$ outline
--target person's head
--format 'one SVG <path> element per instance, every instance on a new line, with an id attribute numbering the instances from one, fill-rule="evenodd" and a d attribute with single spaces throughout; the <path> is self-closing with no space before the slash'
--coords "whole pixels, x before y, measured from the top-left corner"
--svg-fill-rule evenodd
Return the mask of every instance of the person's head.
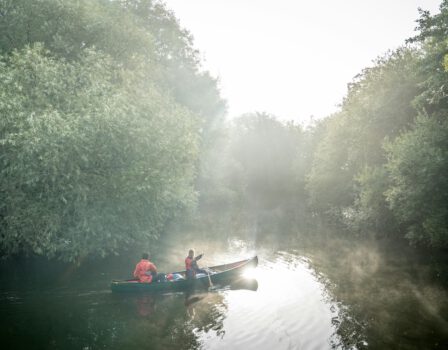
<path id="1" fill-rule="evenodd" d="M 143 253 L 142 255 L 142 259 L 148 260 L 149 258 L 149 254 L 147 253 Z"/>
<path id="2" fill-rule="evenodd" d="M 192 249 L 190 249 L 188 253 L 188 256 L 191 258 L 195 257 L 194 256 L 194 250 Z"/>

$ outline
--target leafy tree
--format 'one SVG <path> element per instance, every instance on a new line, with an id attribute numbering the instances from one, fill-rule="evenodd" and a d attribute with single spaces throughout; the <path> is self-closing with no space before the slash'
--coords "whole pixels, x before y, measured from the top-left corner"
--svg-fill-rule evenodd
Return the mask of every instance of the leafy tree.
<path id="1" fill-rule="evenodd" d="M 194 180 L 197 173 L 199 148 L 209 136 L 207 126 L 220 119 L 226 104 L 220 99 L 216 80 L 200 70 L 200 63 L 188 32 L 181 30 L 175 17 L 159 2 L 146 1 L 58 0 L 18 1 L 0 0 L 0 49 L 2 53 L 0 60 L 0 160 L 1 164 L 0 249 L 5 256 L 17 253 L 35 253 L 76 262 L 88 255 L 106 255 L 136 244 L 145 244 L 160 235 L 169 219 L 195 204 Z M 132 6 L 146 6 L 144 11 L 133 11 Z M 189 92 L 181 97 L 177 92 L 184 90 Z"/>
<path id="2" fill-rule="evenodd" d="M 446 180 L 448 161 L 448 125 L 446 116 L 448 112 L 448 92 L 446 87 L 448 82 L 448 73 L 444 68 L 448 47 L 446 37 L 448 30 L 448 1 L 443 1 L 440 7 L 440 13 L 432 16 L 426 11 L 421 11 L 421 16 L 419 20 L 419 35 L 409 40 L 420 44 L 421 56 L 418 69 L 424 78 L 422 85 L 424 89 L 416 98 L 414 103 L 419 113 L 419 117 L 411 130 L 404 133 L 387 147 L 389 161 L 387 165 L 391 179 L 391 185 L 387 192 L 388 200 L 393 211 L 400 221 L 407 229 L 407 237 L 412 243 L 440 247 L 448 247 L 448 184 Z"/>
<path id="3" fill-rule="evenodd" d="M 116 68 L 112 60 L 106 56 L 87 50 L 79 61 L 72 63 L 51 58 L 39 44 L 35 48 L 26 48 L 2 59 L 1 70 L 1 145 L 2 163 L 0 187 L 3 199 L 1 208 L 2 230 L 1 248 L 8 254 L 23 251 L 44 254 L 50 257 L 59 256 L 67 260 L 74 260 L 92 253 L 102 255 L 119 251 L 120 247 L 157 237 L 166 220 L 180 207 L 188 206 L 193 199 L 192 185 L 197 141 L 194 116 L 159 93 L 156 89 L 143 90 L 137 73 Z"/>
<path id="4" fill-rule="evenodd" d="M 325 131 L 322 139 L 318 144 L 313 159 L 313 164 L 308 177 L 307 186 L 311 208 L 321 213 L 333 214 L 339 210 L 339 208 L 349 206 L 352 202 L 354 197 L 352 182 L 354 172 L 349 161 L 349 153 L 348 153 L 350 138 L 349 130 L 346 117 L 342 114 L 336 114 L 331 117 L 329 117 L 325 125 Z"/>
<path id="5" fill-rule="evenodd" d="M 448 181 L 446 177 L 448 170 L 448 120 L 440 121 L 434 118 L 420 117 L 412 131 L 404 134 L 388 147 L 389 161 L 387 165 L 393 184 L 387 192 L 388 200 L 394 212 L 402 223 L 407 227 L 407 237 L 411 242 L 438 247 L 448 247 Z"/>
<path id="6" fill-rule="evenodd" d="M 173 12 L 169 11 L 163 2 L 151 0 L 125 0 L 120 2 L 124 8 L 129 9 L 136 16 L 151 35 L 154 41 L 157 62 L 161 65 L 162 69 L 158 71 L 160 84 L 169 91 L 179 103 L 188 107 L 202 118 L 206 137 L 218 127 L 222 125 L 224 115 L 226 111 L 226 104 L 219 94 L 218 85 L 218 80 L 214 78 L 206 71 L 200 69 L 199 53 L 193 46 L 193 38 L 187 30 L 181 28 L 178 21 Z"/>
<path id="7" fill-rule="evenodd" d="M 407 41 L 418 44 L 422 55 L 418 69 L 425 78 L 422 84 L 423 90 L 421 94 L 415 99 L 415 105 L 421 114 L 443 119 L 445 119 L 448 108 L 448 101 L 447 97 L 448 93 L 446 82 L 448 77 L 448 73 L 445 68 L 445 57 L 448 53 L 448 44 L 446 39 L 448 31 L 448 1 L 443 0 L 440 6 L 440 13 L 436 14 L 432 16 L 429 11 L 420 10 L 420 16 L 417 29 L 420 33 Z"/>
<path id="8" fill-rule="evenodd" d="M 370 234 L 374 236 L 386 236 L 391 235 L 398 236 L 400 228 L 394 215 L 389 206 L 386 196 L 386 192 L 390 187 L 391 180 L 387 169 L 384 164 L 379 166 L 365 167 L 355 178 L 355 184 L 357 191 L 357 195 L 354 202 L 353 209 L 345 220 L 351 230 L 363 235 Z"/>
<path id="9" fill-rule="evenodd" d="M 410 126 L 415 118 L 416 112 L 412 104 L 413 99 L 422 91 L 418 84 L 423 80 L 417 69 L 418 55 L 415 49 L 402 48 L 376 60 L 374 66 L 363 70 L 349 86 L 348 92 L 341 106 L 341 111 L 330 117 L 326 125 L 325 132 L 315 152 L 313 165 L 309 177 L 307 187 L 310 194 L 310 205 L 320 213 L 330 214 L 336 219 L 348 221 L 352 224 L 354 219 L 359 227 L 364 220 L 366 227 L 394 227 L 394 225 L 378 225 L 382 218 L 387 217 L 387 223 L 392 216 L 388 209 L 383 188 L 363 175 L 366 169 L 375 169 L 376 174 L 383 173 L 381 169 L 387 160 L 383 145 L 386 140 L 393 139 Z M 368 198 L 375 199 L 376 203 L 372 206 Z"/>
<path id="10" fill-rule="evenodd" d="M 151 0 L 82 0 L 78 1 L 62 0 L 39 0 L 35 1 L 19 0 L 0 0 L 0 30 L 5 34 L 0 39 L 0 51 L 7 52 L 38 42 L 44 43 L 46 48 L 54 54 L 74 61 L 86 48 L 93 48 L 108 54 L 124 67 L 140 69 L 142 77 L 155 83 L 159 89 L 172 96 L 176 102 L 187 107 L 201 118 L 204 135 L 204 142 L 209 139 L 207 134 L 221 125 L 226 109 L 225 101 L 221 98 L 218 86 L 218 81 L 207 72 L 201 69 L 198 51 L 193 46 L 193 39 L 187 30 L 181 28 L 178 21 L 172 12 L 167 9 L 163 2 Z"/>

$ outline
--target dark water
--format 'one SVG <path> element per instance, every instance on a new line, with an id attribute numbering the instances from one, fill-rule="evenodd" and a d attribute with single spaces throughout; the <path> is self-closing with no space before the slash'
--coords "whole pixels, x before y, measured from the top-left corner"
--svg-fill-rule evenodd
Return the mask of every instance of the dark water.
<path id="1" fill-rule="evenodd" d="M 167 245 L 156 255 L 156 262 L 160 270 L 178 270 L 182 265 L 183 257 L 190 246 L 205 252 L 202 265 L 225 263 L 258 254 L 260 261 L 258 268 L 246 274 L 248 284 L 225 286 L 193 295 L 178 294 L 158 295 L 119 295 L 110 293 L 109 282 L 112 278 L 128 277 L 139 257 L 132 259 L 117 258 L 93 264 L 86 263 L 79 269 L 38 263 L 32 268 L 25 262 L 3 264 L 0 291 L 0 332 L 3 348 L 18 349 L 333 349 L 448 349 L 448 324 L 447 291 L 440 272 L 434 264 L 409 253 L 392 249 L 388 250 L 376 244 L 341 241 L 316 245 L 297 240 L 280 243 L 267 240 L 256 245 L 245 240 L 233 238 L 213 244 L 189 241 L 185 246 Z"/>

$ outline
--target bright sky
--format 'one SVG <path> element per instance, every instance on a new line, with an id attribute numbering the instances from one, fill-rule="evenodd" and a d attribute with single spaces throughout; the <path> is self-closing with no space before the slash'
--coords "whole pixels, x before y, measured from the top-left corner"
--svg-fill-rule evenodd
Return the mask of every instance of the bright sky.
<path id="1" fill-rule="evenodd" d="M 228 100 L 230 118 L 252 111 L 266 111 L 283 119 L 307 123 L 311 115 L 317 118 L 325 117 L 335 111 L 346 92 L 347 83 L 364 68 L 371 65 L 373 59 L 390 49 L 394 49 L 403 44 L 405 39 L 413 35 L 419 7 L 436 13 L 441 0 L 165 0 L 169 8 L 174 11 L 182 26 L 190 31 L 195 39 L 195 47 L 199 49 L 204 59 L 204 68 L 219 78 L 222 95 Z"/>

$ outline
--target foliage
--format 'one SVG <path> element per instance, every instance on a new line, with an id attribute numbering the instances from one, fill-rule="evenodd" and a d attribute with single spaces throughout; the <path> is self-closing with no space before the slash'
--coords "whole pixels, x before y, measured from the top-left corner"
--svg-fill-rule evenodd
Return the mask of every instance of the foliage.
<path id="1" fill-rule="evenodd" d="M 420 117 L 413 130 L 403 135 L 388 147 L 389 157 L 388 167 L 393 184 L 387 192 L 388 199 L 394 212 L 402 223 L 407 225 L 407 237 L 414 243 L 422 243 L 427 245 L 443 247 L 448 245 L 448 182 L 446 176 L 448 169 L 448 120 L 440 121 L 434 118 L 426 118 Z"/>
<path id="2" fill-rule="evenodd" d="M 422 55 L 418 69 L 424 77 L 424 81 L 422 83 L 423 91 L 415 100 L 415 106 L 422 115 L 427 115 L 436 118 L 444 119 L 448 110 L 448 89 L 446 83 L 448 79 L 448 73 L 445 68 L 445 57 L 448 53 L 448 44 L 447 40 L 448 26 L 448 1 L 444 0 L 440 6 L 440 13 L 432 16 L 428 11 L 421 11 L 421 16 L 418 21 L 418 25 L 419 34 L 408 40 L 419 44 L 421 49 Z"/>
<path id="3" fill-rule="evenodd" d="M 448 247 L 448 233 L 446 229 L 448 219 L 447 196 L 448 190 L 445 179 L 448 146 L 446 142 L 446 116 L 448 112 L 448 101 L 446 59 L 448 52 L 448 43 L 446 39 L 448 24 L 448 1 L 442 1 L 441 12 L 433 16 L 428 11 L 422 11 L 418 24 L 418 34 L 408 42 L 419 45 L 402 48 L 377 60 L 373 67 L 365 69 L 349 86 L 348 93 L 341 106 L 340 112 L 331 117 L 326 125 L 325 131 L 317 147 L 307 185 L 310 195 L 310 203 L 313 209 L 325 215 L 336 213 L 338 218 L 348 224 L 351 229 L 357 232 L 374 232 L 378 235 L 405 233 L 412 243 L 441 247 Z"/>
<path id="4" fill-rule="evenodd" d="M 2 166 L 1 178 L 2 206 L 2 248 L 11 254 L 21 250 L 73 259 L 92 253 L 104 254 L 118 251 L 120 246 L 143 241 L 157 236 L 165 222 L 179 206 L 186 206 L 193 200 L 191 186 L 197 139 L 194 133 L 195 120 L 188 111 L 174 104 L 154 89 L 143 90 L 133 72 L 117 69 L 108 57 L 91 51 L 85 51 L 84 57 L 73 63 L 53 59 L 38 45 L 33 48 L 26 48 L 2 60 L 1 112 L 2 118 L 1 130 Z"/>
<path id="5" fill-rule="evenodd" d="M 4 256 L 19 253 L 34 253 L 76 262 L 88 255 L 107 255 L 137 244 L 147 245 L 161 234 L 166 223 L 183 210 L 193 208 L 195 201 L 194 179 L 197 172 L 199 148 L 207 137 L 207 126 L 221 117 L 226 104 L 220 98 L 216 80 L 201 70 L 190 34 L 180 28 L 176 18 L 158 1 L 47 0 L 29 1 L 0 0 L 0 49 L 2 53 L 0 60 L 0 158 L 1 168 L 0 189 L 2 200 L 0 207 L 0 249 Z"/>
<path id="6" fill-rule="evenodd" d="M 351 179 L 353 175 L 352 166 L 349 162 L 348 155 L 348 142 L 350 142 L 346 120 L 342 114 L 337 114 L 330 117 L 326 125 L 325 132 L 321 140 L 318 144 L 313 160 L 313 164 L 308 177 L 307 185 L 307 189 L 309 193 L 311 207 L 321 213 L 327 213 L 334 212 L 339 207 L 343 207 L 347 206 L 352 202 L 353 194 Z"/>
<path id="7" fill-rule="evenodd" d="M 121 64 L 128 67 L 143 66 L 142 72 L 179 103 L 187 107 L 202 118 L 206 129 L 222 118 L 226 108 L 225 102 L 221 98 L 217 86 L 218 82 L 207 72 L 201 70 L 197 51 L 193 46 L 193 38 L 186 30 L 182 29 L 174 15 L 162 2 L 155 0 L 81 0 L 77 1 L 63 0 L 40 0 L 36 1 L 18 0 L 0 0 L 0 29 L 4 34 L 0 39 L 0 51 L 7 52 L 41 41 L 51 53 L 74 61 L 86 48 L 93 48 L 108 54 Z"/>
<path id="8" fill-rule="evenodd" d="M 358 201 L 363 184 L 357 183 L 356 179 L 365 167 L 379 166 L 385 163 L 386 159 L 382 145 L 387 138 L 393 138 L 410 125 L 416 114 L 412 106 L 412 100 L 419 91 L 418 83 L 420 79 L 415 69 L 417 55 L 413 50 L 404 48 L 388 54 L 375 62 L 375 66 L 362 71 L 349 86 L 348 93 L 341 107 L 341 111 L 330 117 L 325 129 L 326 130 L 317 147 L 307 185 L 310 195 L 310 205 L 320 213 L 334 214 L 341 219 L 347 210 L 355 204 L 354 211 L 359 210 L 355 207 L 363 201 Z M 381 192 L 376 196 L 381 199 Z M 382 206 L 386 206 L 385 201 Z"/>
<path id="9" fill-rule="evenodd" d="M 448 52 L 448 44 L 446 38 L 448 23 L 448 1 L 443 1 L 440 7 L 440 12 L 432 17 L 428 11 L 421 11 L 421 16 L 419 20 L 419 34 L 409 41 L 420 43 L 422 57 L 419 63 L 419 69 L 424 79 L 422 85 L 424 89 L 415 99 L 414 103 L 419 114 L 416 122 L 408 132 L 404 133 L 387 147 L 389 160 L 387 166 L 390 173 L 391 185 L 387 192 L 388 200 L 393 211 L 399 220 L 406 228 L 406 236 L 412 243 L 438 247 L 448 247 L 448 184 L 446 180 L 446 175 L 448 168 L 448 124 L 447 120 L 448 106 L 448 74 L 444 68 L 445 58 Z"/>
<path id="10" fill-rule="evenodd" d="M 385 193 L 389 188 L 391 182 L 388 171 L 383 164 L 382 166 L 368 167 L 364 168 L 356 177 L 356 185 L 358 193 L 353 206 L 353 211 L 350 217 L 347 217 L 346 221 L 349 225 L 350 229 L 362 235 L 366 235 L 370 234 L 380 236 L 397 235 L 399 228 L 395 218 L 389 207 Z"/>

